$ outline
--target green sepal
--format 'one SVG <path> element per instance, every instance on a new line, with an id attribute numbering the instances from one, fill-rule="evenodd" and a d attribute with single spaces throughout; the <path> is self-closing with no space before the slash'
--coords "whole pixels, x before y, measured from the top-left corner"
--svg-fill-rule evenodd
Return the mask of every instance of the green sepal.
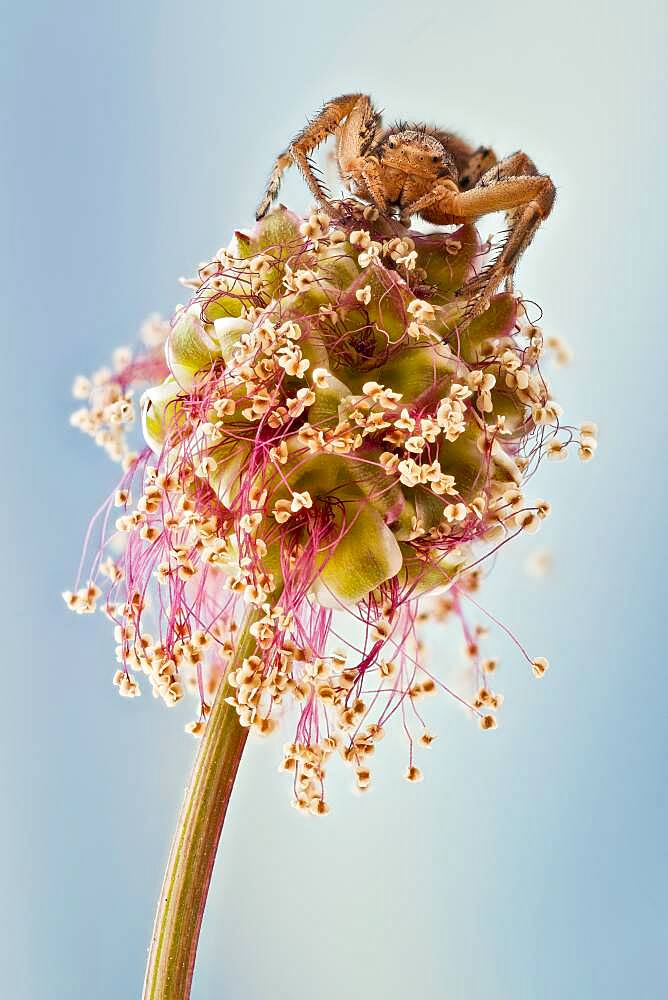
<path id="1" fill-rule="evenodd" d="M 237 345 L 242 334 L 247 333 L 251 330 L 252 324 L 247 320 L 240 318 L 225 317 L 214 320 L 214 336 L 218 349 L 226 364 L 229 364 L 232 359 L 236 345 Z"/>
<path id="2" fill-rule="evenodd" d="M 426 560 L 418 558 L 414 547 L 405 543 L 400 543 L 403 560 L 403 568 L 400 578 L 401 585 L 410 590 L 411 600 L 427 593 L 442 593 L 448 590 L 457 580 L 461 572 L 471 560 L 471 552 L 467 548 L 459 546 L 442 555 L 437 550 L 430 552 Z"/>
<path id="3" fill-rule="evenodd" d="M 334 525 L 329 547 L 324 546 L 317 558 L 318 576 L 313 586 L 315 597 L 322 606 L 336 608 L 342 605 L 354 605 L 363 600 L 380 585 L 400 572 L 402 564 L 402 554 L 396 539 L 377 512 L 369 505 L 355 507 L 343 513 L 337 509 L 334 516 Z"/>
<path id="4" fill-rule="evenodd" d="M 484 434 L 476 427 L 469 426 L 454 442 L 449 442 L 444 438 L 440 441 L 438 458 L 444 474 L 454 476 L 457 493 L 465 502 L 469 502 L 485 487 L 487 478 L 493 483 L 518 485 L 521 481 L 521 474 L 514 459 L 504 449 L 497 438 L 493 441 L 488 462 L 483 462 Z"/>
<path id="5" fill-rule="evenodd" d="M 182 389 L 171 374 L 159 385 L 148 388 L 141 394 L 140 403 L 143 435 L 146 442 L 155 454 L 161 454 L 166 438 L 167 425 L 177 417 L 179 408 L 182 404 L 178 401 L 182 394 Z"/>
<path id="6" fill-rule="evenodd" d="M 357 462 L 351 458 L 329 454 L 304 454 L 304 450 L 295 442 L 294 449 L 287 463 L 283 467 L 283 477 L 289 485 L 289 490 L 284 486 L 282 490 L 277 491 L 276 496 L 289 496 L 291 491 L 308 491 L 314 500 L 319 497 L 328 497 L 340 502 L 360 501 L 363 497 L 363 492 L 357 481 Z"/>
<path id="7" fill-rule="evenodd" d="M 331 429 L 336 426 L 339 420 L 339 406 L 342 400 L 350 395 L 350 388 L 334 376 L 329 374 L 324 387 L 312 387 L 317 400 L 309 407 L 308 416 L 309 423 L 318 430 Z"/>
<path id="8" fill-rule="evenodd" d="M 263 254 L 276 260 L 276 265 L 263 272 L 260 286 L 257 291 L 267 301 L 277 295 L 281 289 L 286 262 L 293 256 L 300 254 L 305 244 L 305 239 L 299 232 L 301 221 L 299 217 L 292 213 L 283 206 L 279 206 L 256 224 L 251 234 L 251 249 L 253 254 Z M 306 260 L 299 266 L 308 266 Z"/>
<path id="9" fill-rule="evenodd" d="M 386 515 L 385 520 L 396 539 L 403 542 L 411 540 L 418 536 L 421 533 L 415 530 L 415 521 L 417 517 L 416 508 L 413 498 L 407 496 L 408 490 L 399 486 L 395 487 L 400 491 L 402 503 L 397 515 L 390 521 Z"/>
<path id="10" fill-rule="evenodd" d="M 240 261 L 247 260 L 256 252 L 253 248 L 253 242 L 251 234 L 240 230 L 236 230 L 227 248 L 227 252 L 230 257 Z"/>
<path id="11" fill-rule="evenodd" d="M 329 369 L 329 357 L 323 336 L 317 328 L 313 327 L 303 332 L 301 339 L 297 342 L 302 352 L 303 357 L 309 360 L 310 364 L 309 372 L 311 372 L 316 368 L 322 368 Z"/>
<path id="12" fill-rule="evenodd" d="M 247 461 L 251 451 L 251 445 L 241 440 L 228 441 L 228 440 L 208 449 L 206 453 L 217 461 L 217 468 L 212 472 L 207 473 L 206 480 L 217 495 L 223 505 L 229 508 L 239 491 L 241 480 L 240 473 Z"/>
<path id="13" fill-rule="evenodd" d="M 491 480 L 493 484 L 511 485 L 520 486 L 522 480 L 522 476 L 517 464 L 512 456 L 506 452 L 498 438 L 493 441 L 491 452 Z"/>
<path id="14" fill-rule="evenodd" d="M 418 255 L 417 266 L 425 270 L 427 283 L 434 286 L 433 296 L 429 297 L 435 304 L 449 301 L 473 273 L 473 262 L 480 253 L 480 243 L 475 226 L 467 223 L 451 234 L 436 233 L 414 238 Z M 461 245 L 455 253 L 448 252 L 447 246 L 452 247 L 456 242 Z"/>
<path id="15" fill-rule="evenodd" d="M 388 523 L 395 536 L 402 541 L 409 541 L 420 536 L 425 532 L 430 530 L 441 522 L 443 514 L 443 509 L 447 500 L 433 493 L 425 485 L 415 487 L 396 487 L 401 489 L 404 502 L 400 515 L 396 520 Z"/>
<path id="16" fill-rule="evenodd" d="M 197 301 L 201 308 L 202 317 L 206 322 L 211 323 L 220 318 L 236 318 L 240 316 L 244 307 L 252 305 L 252 298 L 250 276 L 242 277 L 225 273 L 217 279 L 222 280 L 227 287 L 222 290 L 213 288 L 210 283 L 206 285 L 199 291 Z"/>
<path id="17" fill-rule="evenodd" d="M 457 353 L 459 341 L 457 332 L 465 318 L 469 302 L 463 298 L 456 298 L 442 306 L 435 306 L 435 318 L 429 322 L 429 329 L 435 333 L 443 342 L 447 342 Z"/>
<path id="18" fill-rule="evenodd" d="M 326 282 L 309 286 L 304 292 L 294 292 L 281 297 L 280 314 L 283 319 L 292 318 L 298 322 L 304 317 L 317 317 L 321 306 L 331 306 L 337 299 L 339 292 L 335 286 Z"/>
<path id="19" fill-rule="evenodd" d="M 427 394 L 435 393 L 439 398 L 447 395 L 450 384 L 454 379 L 458 366 L 450 351 L 437 345 L 429 346 L 414 345 L 409 344 L 398 351 L 384 364 L 375 369 L 371 375 L 367 375 L 365 381 L 370 378 L 402 395 L 399 406 L 411 403 Z"/>
<path id="20" fill-rule="evenodd" d="M 446 502 L 450 502 L 450 498 L 445 498 L 434 493 L 426 486 L 420 485 L 412 488 L 413 499 L 417 516 L 424 532 L 430 530 L 440 523 L 443 517 L 443 510 Z M 408 494 L 412 490 L 407 490 Z"/>
<path id="21" fill-rule="evenodd" d="M 453 476 L 455 480 L 455 488 L 458 494 L 465 502 L 469 502 L 485 485 L 484 475 L 485 469 L 481 460 L 481 452 L 478 446 L 480 431 L 476 426 L 470 426 L 453 442 L 448 442 L 444 436 L 440 440 L 438 458 L 444 474 Z"/>
<path id="22" fill-rule="evenodd" d="M 191 309 L 182 312 L 172 328 L 165 345 L 166 362 L 172 374 L 181 387 L 185 389 L 192 388 L 197 372 L 206 372 L 219 354 L 216 343 L 207 333 L 202 322 Z"/>
<path id="23" fill-rule="evenodd" d="M 383 469 L 377 465 L 379 450 L 375 448 L 360 448 L 351 456 L 328 454 L 307 455 L 295 440 L 288 462 L 282 468 L 284 480 L 289 486 L 289 490 L 285 485 L 276 492 L 276 496 L 288 497 L 291 491 L 308 491 L 313 499 L 324 498 L 355 507 L 360 503 L 372 505 L 385 520 L 398 517 L 405 501 L 400 487 L 392 487 Z"/>
<path id="24" fill-rule="evenodd" d="M 526 417 L 526 407 L 511 390 L 500 387 L 494 387 L 490 392 L 493 408 L 492 412 L 484 415 L 488 421 L 500 416 L 505 416 L 504 430 L 509 431 L 513 435 L 521 430 Z M 498 378 L 498 368 L 496 374 Z"/>
<path id="25" fill-rule="evenodd" d="M 501 293 L 492 298 L 488 309 L 470 323 L 463 331 L 461 335 L 461 355 L 468 362 L 473 362 L 485 357 L 489 352 L 485 347 L 485 342 L 491 339 L 498 339 L 508 336 L 512 331 L 516 322 L 518 306 L 517 300 L 509 293 Z"/>
<path id="26" fill-rule="evenodd" d="M 349 243 L 345 242 L 341 244 L 321 246 L 317 252 L 317 262 L 316 269 L 318 273 L 341 290 L 347 289 L 359 276 L 360 271 L 355 252 Z"/>
<path id="27" fill-rule="evenodd" d="M 404 337 L 408 319 L 406 308 L 414 297 L 407 287 L 398 283 L 393 273 L 380 264 L 372 262 L 360 275 L 350 290 L 353 295 L 357 289 L 367 285 L 371 286 L 371 302 L 361 310 L 353 308 L 346 318 L 345 325 L 349 328 L 354 328 L 354 324 L 361 326 L 370 321 L 378 331 L 377 340 L 378 347 L 382 349 L 388 343 L 395 343 Z"/>
<path id="28" fill-rule="evenodd" d="M 285 206 L 279 205 L 256 224 L 250 235 L 248 256 L 260 253 L 268 253 L 280 260 L 285 260 L 297 252 L 305 243 L 305 237 L 299 232 L 302 221 L 299 216 L 289 211 Z"/>

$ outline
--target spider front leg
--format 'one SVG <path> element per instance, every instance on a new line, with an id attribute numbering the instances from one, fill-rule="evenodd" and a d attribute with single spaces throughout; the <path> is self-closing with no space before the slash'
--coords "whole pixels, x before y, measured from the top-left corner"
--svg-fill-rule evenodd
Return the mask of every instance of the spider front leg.
<path id="1" fill-rule="evenodd" d="M 504 280 L 510 282 L 522 254 L 531 241 L 540 225 L 549 214 L 554 202 L 556 190 L 549 176 L 538 174 L 535 165 L 525 153 L 517 152 L 499 163 L 485 173 L 474 188 L 462 192 L 450 181 L 444 181 L 407 208 L 407 212 L 420 215 L 428 221 L 438 223 L 457 223 L 475 220 L 489 213 L 505 210 L 509 224 L 508 237 L 496 260 L 467 284 L 466 291 L 475 295 L 471 315 L 477 315 L 485 309 L 496 290 Z"/>
<path id="2" fill-rule="evenodd" d="M 358 188 L 360 179 L 362 183 L 362 190 L 355 192 L 371 201 L 382 215 L 387 214 L 387 202 L 383 188 L 380 169 L 380 162 L 376 156 L 359 156 L 343 163 L 342 172 L 345 177 L 352 179 Z"/>
<path id="3" fill-rule="evenodd" d="M 524 178 L 533 191 L 532 199 L 524 204 L 506 207 L 508 237 L 495 261 L 488 266 L 467 285 L 467 290 L 480 293 L 480 304 L 483 309 L 503 281 L 508 291 L 512 291 L 515 270 L 522 255 L 531 242 L 536 232 L 551 210 L 556 196 L 556 190 L 549 176 L 539 174 L 535 164 L 525 153 L 519 151 L 506 158 L 484 174 L 470 193 L 474 194 L 481 189 L 501 186 L 517 182 L 521 183 Z"/>
<path id="4" fill-rule="evenodd" d="M 260 220 L 265 216 L 278 194 L 283 173 L 293 162 L 299 167 L 310 190 L 320 204 L 328 206 L 328 193 L 315 175 L 315 170 L 309 160 L 309 155 L 330 136 L 347 117 L 359 102 L 368 99 L 358 93 L 342 96 L 327 102 L 319 113 L 295 138 L 286 149 L 277 157 L 262 198 L 256 212 L 256 219 Z"/>

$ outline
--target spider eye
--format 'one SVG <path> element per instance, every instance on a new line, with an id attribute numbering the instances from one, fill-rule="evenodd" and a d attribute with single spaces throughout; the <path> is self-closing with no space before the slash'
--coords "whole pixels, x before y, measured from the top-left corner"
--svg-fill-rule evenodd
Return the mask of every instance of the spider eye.
<path id="1" fill-rule="evenodd" d="M 433 154 L 431 158 L 434 163 L 438 162 L 440 159 L 440 158 L 437 154 Z"/>
<path id="2" fill-rule="evenodd" d="M 389 147 L 393 149 L 397 147 L 397 143 L 396 139 L 392 138 L 390 138 L 388 142 Z"/>

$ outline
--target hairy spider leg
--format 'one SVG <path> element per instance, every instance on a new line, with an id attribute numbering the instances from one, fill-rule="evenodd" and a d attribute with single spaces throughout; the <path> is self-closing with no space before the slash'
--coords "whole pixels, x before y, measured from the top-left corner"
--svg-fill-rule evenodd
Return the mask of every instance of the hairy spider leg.
<path id="1" fill-rule="evenodd" d="M 379 159 L 373 155 L 367 155 L 368 150 L 374 145 L 380 133 L 380 113 L 375 110 L 369 97 L 364 95 L 360 98 L 337 134 L 337 159 L 342 180 L 348 185 L 357 189 L 357 193 L 373 201 L 380 212 L 386 212 L 387 204 L 382 184 Z"/>
<path id="2" fill-rule="evenodd" d="M 265 192 L 256 211 L 256 220 L 265 216 L 278 194 L 283 173 L 292 163 L 296 164 L 302 173 L 310 190 L 320 204 L 328 205 L 327 192 L 316 176 L 315 169 L 308 156 L 331 135 L 336 132 L 340 125 L 355 111 L 355 120 L 360 128 L 373 126 L 374 132 L 377 127 L 377 116 L 374 111 L 369 98 L 361 94 L 348 94 L 333 99 L 327 102 L 320 111 L 297 135 L 283 152 L 277 158 L 269 178 Z"/>
<path id="3" fill-rule="evenodd" d="M 481 146 L 469 155 L 459 168 L 458 186 L 462 192 L 476 186 L 482 176 L 490 169 L 498 164 L 498 158 L 493 149 Z M 452 154 L 452 140 L 450 140 L 449 148 Z"/>
<path id="4" fill-rule="evenodd" d="M 460 192 L 452 182 L 442 182 L 406 208 L 402 214 L 409 215 L 419 214 L 427 221 L 439 224 L 455 224 L 476 219 L 493 212 L 506 211 L 509 227 L 508 237 L 496 260 L 467 285 L 467 290 L 476 292 L 476 300 L 472 308 L 472 315 L 477 315 L 486 308 L 492 296 L 502 281 L 512 282 L 513 275 L 522 254 L 530 243 L 540 225 L 551 212 L 557 190 L 548 175 L 538 174 L 535 164 L 525 153 L 518 151 L 505 158 L 485 173 L 474 188 Z"/>
<path id="5" fill-rule="evenodd" d="M 528 203 L 506 209 L 507 239 L 495 261 L 473 280 L 470 290 L 478 290 L 484 308 L 501 283 L 505 282 L 506 289 L 512 291 L 515 270 L 522 255 L 533 239 L 539 227 L 551 212 L 556 194 L 555 186 L 549 177 L 539 174 L 536 166 L 527 154 L 519 150 L 504 159 L 495 167 L 485 173 L 474 190 L 490 184 L 530 177 L 537 186 Z"/>

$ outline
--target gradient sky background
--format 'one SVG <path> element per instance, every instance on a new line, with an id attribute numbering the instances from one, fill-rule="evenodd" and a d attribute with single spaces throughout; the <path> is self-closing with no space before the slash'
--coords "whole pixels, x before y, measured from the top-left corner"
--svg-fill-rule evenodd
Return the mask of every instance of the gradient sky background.
<path id="1" fill-rule="evenodd" d="M 558 183 L 558 207 L 522 263 L 518 286 L 545 308 L 544 330 L 564 335 L 576 351 L 576 364 L 553 375 L 557 394 L 571 420 L 598 419 L 602 442 L 594 464 L 544 465 L 535 490 L 553 501 L 553 516 L 532 543 L 504 553 L 484 590 L 483 603 L 554 667 L 536 683 L 501 633 L 488 640 L 503 660 L 498 686 L 507 695 L 498 731 L 484 735 L 446 698 L 432 702 L 431 722 L 441 738 L 420 758 L 427 780 L 416 787 L 403 782 L 404 744 L 387 739 L 375 761 L 377 781 L 367 798 L 350 795 L 348 770 L 331 771 L 332 814 L 324 821 L 306 820 L 289 807 L 289 781 L 276 773 L 281 739 L 249 745 L 230 810 L 203 930 L 192 1000 L 209 998 L 523 1000 L 656 998 L 665 979 L 667 874 L 664 845 L 666 724 L 662 692 L 665 638 L 665 206 L 665 16 L 661 2 L 435 3 L 337 4 L 192 2 L 2 4 L 0 78 L 3 130 L 1 162 L 4 401 L 3 677 L 1 883 L 3 995 L 14 1000 L 138 998 L 157 892 L 195 743 L 181 732 L 189 711 L 168 712 L 149 697 L 125 703 L 112 691 L 113 643 L 106 621 L 69 615 L 58 594 L 72 584 L 85 523 L 114 483 L 114 467 L 67 423 L 72 375 L 103 364 L 114 346 L 132 341 L 141 319 L 155 309 L 168 314 L 183 292 L 175 282 L 249 221 L 274 154 L 325 98 L 365 89 L 393 116 L 433 119 L 505 154 L 522 145 Z M 554 550 L 555 571 L 540 583 L 525 575 L 522 561 L 535 545 Z M 297 209 L 309 205 L 303 184 L 292 178 L 282 197 Z M 457 655 L 432 633 L 445 667 Z"/>

